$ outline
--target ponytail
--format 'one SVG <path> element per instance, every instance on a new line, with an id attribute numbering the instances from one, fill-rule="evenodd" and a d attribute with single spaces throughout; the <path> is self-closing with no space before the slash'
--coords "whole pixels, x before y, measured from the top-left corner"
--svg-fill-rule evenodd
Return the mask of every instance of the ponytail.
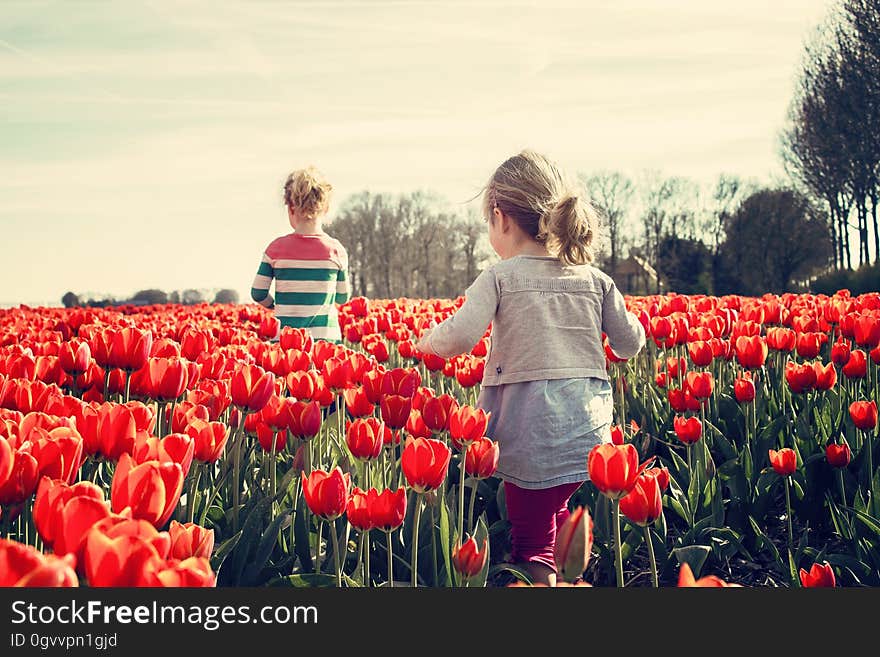
<path id="1" fill-rule="evenodd" d="M 484 189 L 484 215 L 490 219 L 494 207 L 512 218 L 523 231 L 539 243 L 543 244 L 566 265 L 581 265 L 594 261 L 595 240 L 598 236 L 599 216 L 578 186 L 573 185 L 556 164 L 544 156 L 530 150 L 525 150 L 507 160 L 498 167 Z"/>
<path id="2" fill-rule="evenodd" d="M 582 265 L 590 262 L 594 259 L 593 240 L 598 227 L 598 218 L 594 209 L 577 195 L 567 192 L 541 219 L 541 224 L 546 226 L 546 233 L 550 235 L 547 240 L 549 249 L 555 252 L 561 262 L 567 265 Z"/>

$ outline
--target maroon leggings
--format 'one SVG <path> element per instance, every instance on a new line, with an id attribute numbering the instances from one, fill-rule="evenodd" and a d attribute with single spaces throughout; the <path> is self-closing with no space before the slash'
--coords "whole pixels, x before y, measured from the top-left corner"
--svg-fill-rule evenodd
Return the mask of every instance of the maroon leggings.
<path id="1" fill-rule="evenodd" d="M 525 489 L 506 481 L 504 485 L 508 518 L 511 524 L 512 558 L 515 563 L 534 562 L 546 565 L 556 572 L 554 556 L 554 551 L 557 531 L 569 516 L 567 505 L 569 498 L 581 486 L 580 482 L 564 484 L 544 489 Z"/>

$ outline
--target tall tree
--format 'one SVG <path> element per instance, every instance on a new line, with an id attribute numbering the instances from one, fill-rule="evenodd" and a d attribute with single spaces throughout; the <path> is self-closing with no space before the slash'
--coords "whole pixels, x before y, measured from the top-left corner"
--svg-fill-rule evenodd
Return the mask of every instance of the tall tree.
<path id="1" fill-rule="evenodd" d="M 608 264 L 609 274 L 613 275 L 616 271 L 618 261 L 621 251 L 625 219 L 630 207 L 633 198 L 634 188 L 633 182 L 626 176 L 616 171 L 600 171 L 587 176 L 582 174 L 580 178 L 593 203 L 600 211 L 606 223 L 610 253 Z"/>
<path id="2" fill-rule="evenodd" d="M 820 272 L 827 264 L 832 254 L 831 236 L 825 213 L 801 193 L 788 189 L 761 189 L 745 199 L 730 219 L 720 251 L 724 267 L 724 274 L 718 282 L 716 293 L 734 293 L 759 295 L 769 291 L 779 293 L 789 290 L 793 282 L 804 280 Z"/>

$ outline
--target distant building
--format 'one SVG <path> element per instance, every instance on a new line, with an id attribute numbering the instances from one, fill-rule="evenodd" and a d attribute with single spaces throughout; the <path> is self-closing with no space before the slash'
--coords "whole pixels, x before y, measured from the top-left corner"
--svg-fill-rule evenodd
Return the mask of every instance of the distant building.
<path id="1" fill-rule="evenodd" d="M 631 255 L 625 259 L 618 261 L 616 269 L 612 277 L 621 293 L 632 295 L 647 295 L 667 292 L 667 287 L 654 268 L 642 258 L 636 255 Z"/>

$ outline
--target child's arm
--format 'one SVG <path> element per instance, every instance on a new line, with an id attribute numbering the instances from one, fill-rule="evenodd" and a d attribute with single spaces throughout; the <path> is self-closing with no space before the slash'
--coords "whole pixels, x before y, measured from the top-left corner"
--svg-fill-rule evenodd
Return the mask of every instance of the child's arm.
<path id="1" fill-rule="evenodd" d="M 611 285 L 603 300 L 602 323 L 602 330 L 606 333 L 610 347 L 617 356 L 624 359 L 632 358 L 644 347 L 646 340 L 644 329 L 635 314 L 629 312 L 626 308 L 624 297 L 611 279 Z"/>
<path id="2" fill-rule="evenodd" d="M 274 269 L 268 256 L 264 253 L 252 286 L 251 295 L 253 300 L 268 308 L 274 307 L 274 299 L 269 291 L 274 274 Z"/>
<path id="3" fill-rule="evenodd" d="M 349 280 L 348 261 L 347 253 L 343 252 L 341 266 L 337 274 L 337 283 L 335 299 L 335 304 L 343 304 L 350 300 L 351 296 L 351 292 Z"/>
<path id="4" fill-rule="evenodd" d="M 484 335 L 496 312 L 499 301 L 499 295 L 494 271 L 490 268 L 481 273 L 465 292 L 466 301 L 453 315 L 434 327 L 428 335 L 419 341 L 417 348 L 421 351 L 447 358 L 470 351 Z"/>

